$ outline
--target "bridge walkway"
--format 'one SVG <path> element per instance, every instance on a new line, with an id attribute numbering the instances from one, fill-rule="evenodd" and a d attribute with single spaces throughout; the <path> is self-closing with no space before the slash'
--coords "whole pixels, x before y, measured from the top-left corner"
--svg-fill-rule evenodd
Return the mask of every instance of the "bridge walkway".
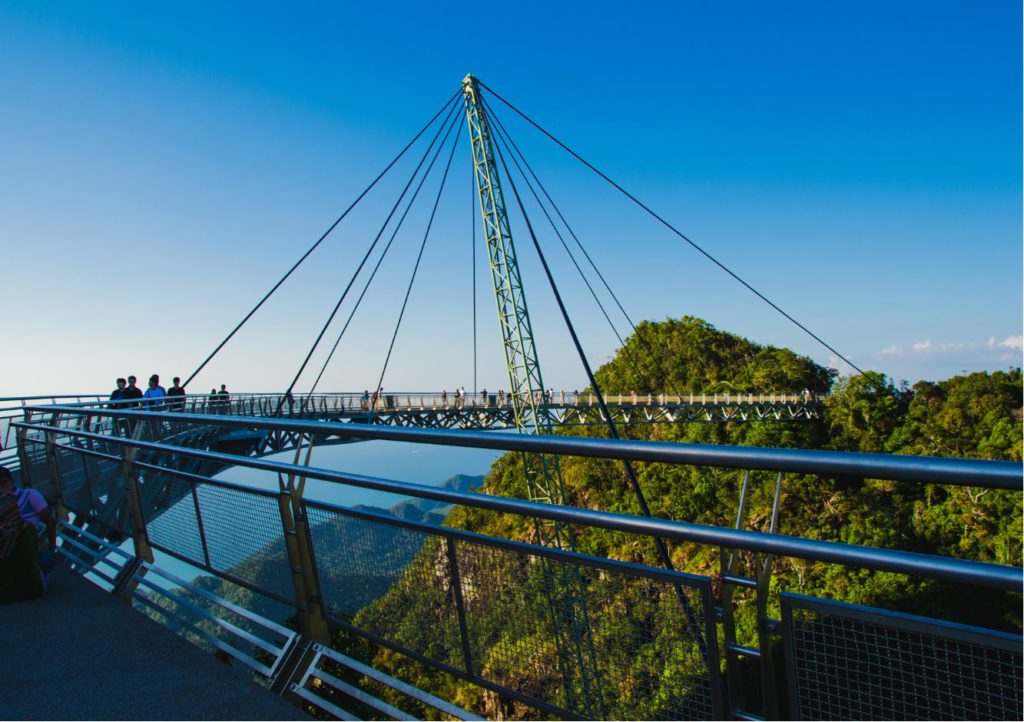
<path id="1" fill-rule="evenodd" d="M 301 710 L 253 682 L 246 674 L 223 663 L 78 575 L 60 567 L 56 568 L 48 595 L 30 602 L 0 605 L 0 719 L 242 719 L 265 720 L 310 719 Z"/>

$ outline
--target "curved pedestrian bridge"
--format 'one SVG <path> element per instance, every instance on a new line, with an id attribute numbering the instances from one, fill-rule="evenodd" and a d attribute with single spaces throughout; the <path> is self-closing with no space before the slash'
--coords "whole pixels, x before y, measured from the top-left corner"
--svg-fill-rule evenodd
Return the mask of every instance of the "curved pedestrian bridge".
<path id="1" fill-rule="evenodd" d="M 778 533 L 779 500 L 789 484 L 838 477 L 1022 491 L 1022 467 L 1015 463 L 745 447 L 724 447 L 403 427 L 375 422 L 376 410 L 306 407 L 299 412 L 247 415 L 245 397 L 206 409 L 118 410 L 101 403 L 25 406 L 12 426 L 20 477 L 67 511 L 60 551 L 72 569 L 191 640 L 254 674 L 264 686 L 304 708 L 345 719 L 354 716 L 545 716 L 563 718 L 840 718 L 1018 719 L 1023 713 L 1021 635 L 910 613 L 809 597 L 772 583 L 773 559 L 807 560 L 840 574 L 869 570 L 933 579 L 999 594 L 1019 594 L 1024 580 L 1016 567 L 794 537 Z M 372 439 L 735 470 L 741 491 L 736 526 L 725 528 L 513 499 L 267 459 L 271 438 L 278 447 Z M 306 478 L 399 494 L 417 503 L 505 515 L 513 529 L 553 525 L 605 530 L 645 543 L 704 545 L 720 552 L 721 568 L 714 578 L 459 530 L 391 510 L 346 507 L 305 496 Z M 253 489 L 212 478 L 229 464 L 278 473 L 277 491 Z M 754 492 L 775 497 L 772 522 L 754 531 L 744 509 Z M 185 578 L 175 565 L 186 565 L 198 578 Z M 458 699 L 434 693 L 458 689 Z M 266 395 L 268 405 L 288 400 Z"/>

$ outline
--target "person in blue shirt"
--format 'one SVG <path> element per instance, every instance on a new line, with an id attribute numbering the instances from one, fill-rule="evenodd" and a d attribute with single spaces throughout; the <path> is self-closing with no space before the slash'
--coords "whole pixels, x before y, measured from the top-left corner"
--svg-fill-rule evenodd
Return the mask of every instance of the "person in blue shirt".
<path id="1" fill-rule="evenodd" d="M 166 396 L 166 391 L 163 387 L 159 385 L 159 375 L 153 374 L 149 380 L 149 386 L 142 396 L 147 400 L 146 403 L 152 410 L 159 410 L 163 408 L 163 403 L 162 399 Z"/>

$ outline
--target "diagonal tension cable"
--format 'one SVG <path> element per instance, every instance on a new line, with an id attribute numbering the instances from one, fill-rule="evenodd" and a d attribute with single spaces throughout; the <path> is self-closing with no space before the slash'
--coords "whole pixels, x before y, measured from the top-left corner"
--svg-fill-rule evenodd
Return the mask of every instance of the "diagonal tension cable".
<path id="1" fill-rule="evenodd" d="M 514 112 L 589 169 L 612 186 L 647 213 L 763 301 L 863 376 L 865 372 L 854 364 L 844 355 L 773 302 L 674 226 L 597 168 L 491 88 L 479 80 L 478 83 Z"/>
<path id="2" fill-rule="evenodd" d="M 449 115 L 439 127 L 426 151 L 420 160 L 377 234 L 352 276 L 306 356 L 292 381 L 278 403 L 274 416 L 278 416 L 316 349 L 329 327 L 357 277 L 364 267 L 411 186 L 415 180 L 442 132 L 447 127 L 444 138 L 438 146 L 438 153 L 444 144 L 454 125 L 458 121 L 457 104 L 449 111 Z M 436 160 L 437 152 L 433 158 Z"/>
<path id="3" fill-rule="evenodd" d="M 446 183 L 463 126 L 459 123 L 459 129 L 454 139 L 450 153 L 424 234 L 400 311 L 396 323 L 390 343 L 376 387 L 380 391 L 396 341 L 423 255 L 426 245 Z M 370 414 L 371 420 L 377 409 L 371 408 Z"/>
<path id="4" fill-rule="evenodd" d="M 357 299 L 322 366 L 306 397 L 311 397 L 318 386 L 344 335 L 348 329 L 379 270 L 385 258 L 388 254 L 426 178 L 426 173 L 421 180 L 409 202 L 406 206 L 381 254 L 378 258 Z M 440 151 L 440 146 L 435 156 L 428 167 L 427 175 L 433 166 Z"/>
<path id="5" fill-rule="evenodd" d="M 256 312 L 316 249 L 339 224 L 390 170 L 458 97 L 462 91 L 456 91 L 398 154 L 359 195 L 352 203 L 321 236 L 292 266 L 256 304 L 201 363 L 186 380 L 182 387 L 187 386 Z"/>
<path id="6" fill-rule="evenodd" d="M 598 307 L 617 339 L 627 359 L 634 370 L 648 388 L 655 388 L 650 380 L 639 366 L 632 351 L 629 349 L 589 280 L 568 245 L 523 168 L 513 149 L 513 145 L 510 137 L 494 114 L 492 109 L 485 103 L 491 120 L 495 121 L 495 136 L 504 146 L 512 161 L 533 197 L 590 293 Z M 530 168 L 536 182 L 540 185 L 539 180 Z M 522 162 L 526 164 L 525 157 Z"/>
<path id="7" fill-rule="evenodd" d="M 499 134 L 503 136 L 502 142 L 511 147 L 510 155 L 514 162 L 519 158 L 597 276 L 651 359 L 664 375 L 674 393 L 682 400 L 682 394 L 671 379 L 671 374 L 664 364 L 662 358 L 648 342 L 632 319 L 600 270 L 521 151 L 488 102 L 484 97 L 483 102 L 489 113 L 489 117 L 494 120 Z M 580 274 L 619 341 L 621 347 L 627 351 L 627 357 L 643 381 L 654 391 L 653 386 L 635 362 L 624 341 L 589 283 L 571 251 L 566 247 L 567 253 Z M 544 207 L 525 174 L 516 162 L 517 167 L 543 211 Z M 544 211 L 554 231 L 564 247 L 567 246 L 550 216 Z"/>

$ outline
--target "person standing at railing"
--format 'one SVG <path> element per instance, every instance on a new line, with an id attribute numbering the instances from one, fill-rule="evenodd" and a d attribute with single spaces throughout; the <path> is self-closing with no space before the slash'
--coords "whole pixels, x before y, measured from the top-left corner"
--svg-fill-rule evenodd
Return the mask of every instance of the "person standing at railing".
<path id="1" fill-rule="evenodd" d="M 226 388 L 226 384 L 221 384 L 220 390 L 216 393 L 218 405 L 225 412 L 230 408 L 230 395 Z"/>
<path id="2" fill-rule="evenodd" d="M 115 402 L 108 405 L 108 408 L 115 409 L 123 408 L 124 404 L 121 403 L 126 396 L 126 389 L 127 381 L 123 378 L 116 378 L 116 387 L 109 397 L 110 401 Z"/>
<path id="3" fill-rule="evenodd" d="M 441 396 L 441 403 L 443 408 L 447 409 L 448 404 L 447 399 L 447 393 L 446 389 L 442 389 Z"/>
<path id="4" fill-rule="evenodd" d="M 163 410 L 163 400 L 167 393 L 165 389 L 159 384 L 159 375 L 153 374 L 149 380 L 149 385 L 143 396 L 146 401 L 146 405 L 152 410 Z"/>
<path id="5" fill-rule="evenodd" d="M 134 375 L 129 375 L 127 380 L 128 384 L 123 398 L 127 400 L 132 400 L 135 402 L 125 404 L 125 408 L 135 408 L 141 405 L 141 402 L 134 401 L 134 400 L 143 398 L 143 391 L 136 386 L 137 380 Z"/>
<path id="6" fill-rule="evenodd" d="M 185 406 L 185 402 L 184 398 L 186 392 L 180 385 L 180 377 L 174 377 L 172 386 L 167 391 L 166 395 L 174 398 L 168 402 L 168 406 L 171 411 L 176 411 L 183 410 Z"/>

